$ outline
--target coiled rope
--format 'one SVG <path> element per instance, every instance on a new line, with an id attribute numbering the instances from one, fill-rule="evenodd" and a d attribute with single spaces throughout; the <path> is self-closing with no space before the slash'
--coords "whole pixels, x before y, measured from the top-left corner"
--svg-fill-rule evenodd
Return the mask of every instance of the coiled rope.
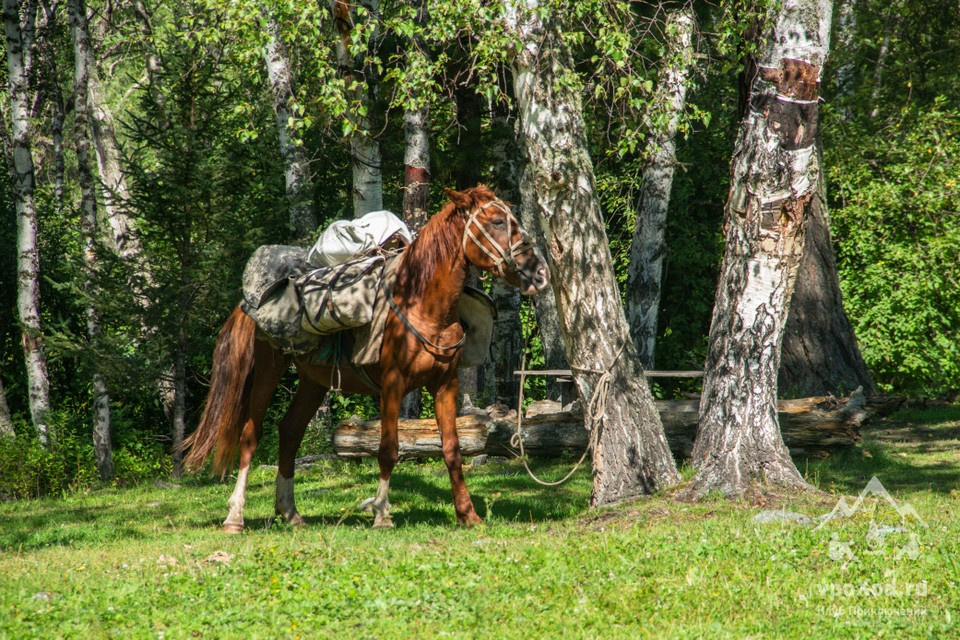
<path id="1" fill-rule="evenodd" d="M 566 482 L 579 468 L 591 450 L 595 449 L 596 441 L 599 435 L 601 423 L 606 413 L 606 400 L 612 378 L 612 370 L 624 349 L 626 342 L 621 345 L 608 370 L 602 371 L 570 366 L 574 369 L 587 373 L 600 374 L 587 408 L 590 412 L 592 427 L 590 437 L 583 453 L 571 470 L 561 480 L 551 481 L 545 481 L 538 478 L 528 465 L 524 449 L 523 439 L 521 434 L 523 414 L 523 397 L 526 374 L 525 364 L 526 354 L 526 344 L 521 358 L 520 387 L 517 414 L 517 430 L 510 440 L 510 446 L 519 449 L 519 457 L 530 478 L 542 486 L 557 486 Z"/>

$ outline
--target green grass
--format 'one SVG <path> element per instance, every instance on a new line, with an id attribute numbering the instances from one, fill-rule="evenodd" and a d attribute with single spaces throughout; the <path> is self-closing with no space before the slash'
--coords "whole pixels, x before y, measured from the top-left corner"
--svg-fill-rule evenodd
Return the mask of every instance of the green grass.
<path id="1" fill-rule="evenodd" d="M 914 506 L 928 527 L 912 526 L 921 547 L 917 559 L 865 554 L 864 534 L 871 517 L 883 523 L 881 509 L 822 527 L 753 523 L 752 518 L 760 509 L 781 508 L 816 516 L 831 510 L 835 497 L 803 496 L 756 504 L 720 500 L 691 504 L 662 495 L 607 510 L 589 511 L 590 473 L 580 472 L 560 489 L 534 485 L 516 463 L 490 464 L 468 471 L 468 484 L 486 525 L 469 530 L 457 528 L 443 464 L 400 463 L 391 486 L 395 530 L 371 530 L 372 517 L 354 510 L 376 488 L 376 465 L 327 462 L 297 475 L 298 506 L 311 525 L 295 531 L 272 520 L 272 469 L 252 474 L 246 509 L 248 532 L 231 538 L 218 532 L 231 485 L 192 478 L 176 489 L 153 486 L 70 495 L 64 498 L 0 504 L 0 637 L 243 638 L 419 638 L 452 637 L 531 638 L 768 638 L 957 637 L 960 596 L 960 494 L 960 410 L 900 413 L 869 431 L 863 447 L 819 461 L 797 461 L 806 476 L 823 490 L 854 497 L 875 474 L 898 499 Z M 855 561 L 844 563 L 829 558 L 832 535 L 855 541 Z M 896 585 L 902 595 L 855 593 L 861 587 Z M 536 465 L 544 476 L 560 476 L 569 461 Z M 925 595 L 903 594 L 907 585 L 921 585 Z"/>

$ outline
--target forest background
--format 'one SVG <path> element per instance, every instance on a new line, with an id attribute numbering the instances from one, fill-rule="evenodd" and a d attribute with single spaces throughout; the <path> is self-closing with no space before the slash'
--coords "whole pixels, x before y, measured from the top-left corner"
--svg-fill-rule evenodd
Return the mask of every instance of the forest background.
<path id="1" fill-rule="evenodd" d="M 25 272 L 18 256 L 16 101 L 3 92 L 4 150 L 10 170 L 0 182 L 0 336 L 0 428 L 16 437 L 0 437 L 0 494 L 11 497 L 56 493 L 98 481 L 93 417 L 107 397 L 114 481 L 131 482 L 174 471 L 171 443 L 197 422 L 218 329 L 238 299 L 242 267 L 256 246 L 307 240 L 326 224 L 357 212 L 357 157 L 380 171 L 382 205 L 403 213 L 412 167 L 429 173 L 429 212 L 444 202 L 443 187 L 463 188 L 485 181 L 509 198 L 518 188 L 519 164 L 508 66 L 509 38 L 497 27 L 501 5 L 478 1 L 359 3 L 346 19 L 325 2 L 91 2 L 4 2 L 5 21 L 14 13 L 21 26 L 37 229 L 38 331 L 23 324 L 17 296 Z M 960 9 L 955 3 L 857 0 L 835 3 L 831 52 L 822 80 L 821 128 L 831 229 L 844 305 L 875 384 L 884 393 L 952 399 L 960 388 L 960 290 L 955 286 L 959 237 Z M 562 35 L 573 53 L 595 171 L 621 292 L 629 293 L 630 246 L 645 172 L 670 121 L 660 98 L 665 69 L 681 64 L 672 53 L 670 15 L 691 10 L 696 19 L 669 209 L 655 360 L 658 369 L 702 368 L 723 242 L 722 223 L 749 31 L 764 8 L 759 3 L 558 2 Z M 41 338 L 49 387 L 49 410 L 37 431 L 22 336 Z M 551 348 L 530 305 L 523 304 L 510 357 L 494 354 L 507 363 L 525 343 L 533 367 L 549 358 Z M 369 399 L 332 396 L 330 412 L 309 431 L 307 448 L 327 446 L 330 425 L 344 415 L 376 413 Z M 472 382 L 477 405 L 511 395 L 506 377 L 490 369 Z M 428 167 L 411 165 L 409 131 L 418 113 L 429 141 Z M 269 460 L 277 450 L 267 440 L 257 454 Z M 308 180 L 295 191 L 297 158 Z M 677 394 L 690 388 L 661 386 L 659 394 Z M 267 62 L 286 60 L 285 76 Z M 270 420 L 281 416 L 285 402 L 276 402 Z M 8 63 L 7 88 L 17 83 Z M 291 378 L 279 393 L 292 396 Z"/>

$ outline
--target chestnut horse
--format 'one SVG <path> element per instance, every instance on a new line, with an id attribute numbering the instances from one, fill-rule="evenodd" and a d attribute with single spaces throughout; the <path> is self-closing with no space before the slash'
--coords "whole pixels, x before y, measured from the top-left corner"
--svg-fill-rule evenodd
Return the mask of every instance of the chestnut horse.
<path id="1" fill-rule="evenodd" d="M 361 505 L 375 513 L 374 527 L 392 527 L 388 494 L 390 477 L 399 455 L 397 428 L 402 396 L 423 386 L 433 395 L 444 458 L 449 474 L 458 521 L 466 526 L 480 522 L 465 484 L 456 426 L 458 386 L 457 368 L 464 337 L 457 310 L 469 263 L 500 278 L 529 296 L 548 286 L 548 272 L 543 258 L 506 204 L 484 185 L 461 192 L 447 190 L 450 201 L 425 225 L 413 243 L 402 252 L 377 366 L 364 367 L 366 376 L 381 383 L 381 439 L 378 452 L 380 475 L 376 495 Z M 223 476 L 231 466 L 239 449 L 239 469 L 223 530 L 232 533 L 242 532 L 246 484 L 252 457 L 262 433 L 265 411 L 283 374 L 293 362 L 299 377 L 299 388 L 279 427 L 279 455 L 275 509 L 289 524 L 305 524 L 295 505 L 293 489 L 294 462 L 307 425 L 319 407 L 332 378 L 332 367 L 314 365 L 277 350 L 255 326 L 254 320 L 237 307 L 223 326 L 216 344 L 210 390 L 198 429 L 185 441 L 187 467 L 196 471 L 215 448 L 213 470 Z M 340 379 L 343 392 L 372 393 L 361 377 L 345 368 Z"/>

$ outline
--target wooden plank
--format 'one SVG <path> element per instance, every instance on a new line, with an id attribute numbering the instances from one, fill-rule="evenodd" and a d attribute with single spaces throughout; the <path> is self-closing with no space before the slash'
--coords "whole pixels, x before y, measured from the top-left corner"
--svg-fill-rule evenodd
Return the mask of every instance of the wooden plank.
<path id="1" fill-rule="evenodd" d="M 644 372 L 645 377 L 682 378 L 698 378 L 704 376 L 703 371 L 692 370 L 682 371 L 650 370 Z M 524 372 L 518 370 L 514 371 L 514 375 L 521 375 L 521 373 L 527 375 L 572 377 L 573 373 L 570 369 L 554 369 L 552 370 L 528 370 Z"/>

